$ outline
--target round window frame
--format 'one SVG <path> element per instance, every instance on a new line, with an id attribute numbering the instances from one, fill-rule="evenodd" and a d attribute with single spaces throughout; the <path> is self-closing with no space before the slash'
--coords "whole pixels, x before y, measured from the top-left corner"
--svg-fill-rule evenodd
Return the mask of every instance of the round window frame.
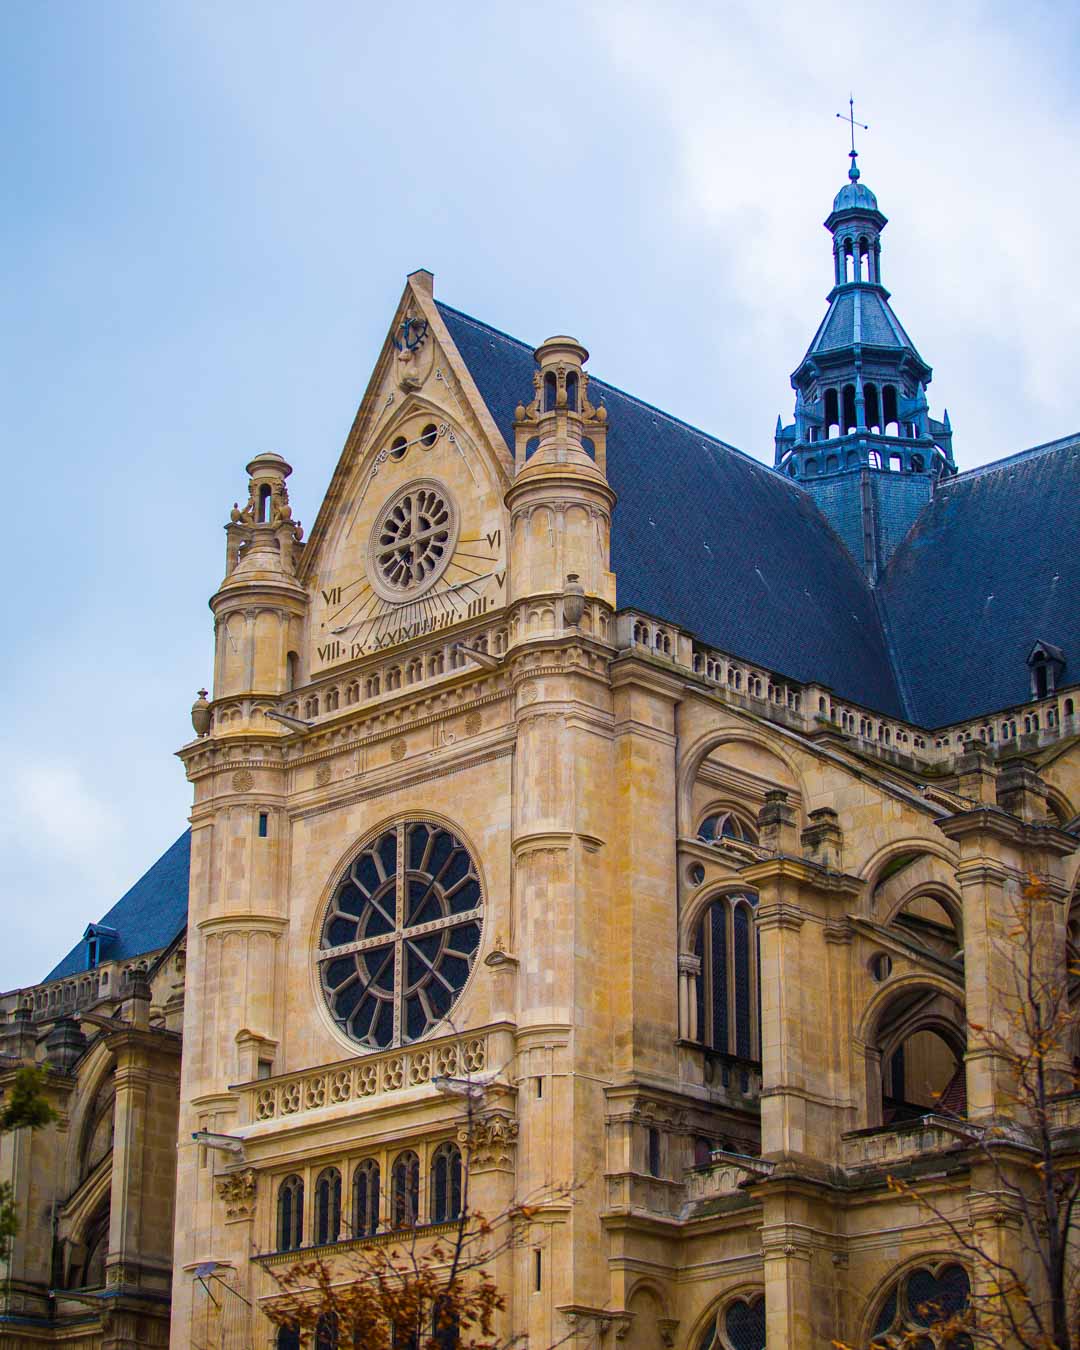
<path id="1" fill-rule="evenodd" d="M 487 931 L 488 888 L 478 849 L 470 835 L 451 819 L 428 809 L 419 808 L 413 811 L 397 811 L 360 835 L 343 851 L 324 888 L 314 909 L 310 928 L 308 969 L 313 999 L 319 1015 L 330 1034 L 345 1048 L 350 1056 L 363 1057 L 408 1052 L 411 1048 L 454 1031 L 463 1032 L 468 1028 L 448 1022 L 469 992 L 486 955 Z M 444 1015 L 419 1037 L 410 1040 L 397 1036 L 389 1046 L 378 1047 L 367 1045 L 348 1034 L 334 1017 L 321 972 L 321 937 L 331 905 L 338 889 L 349 876 L 352 866 L 360 856 L 390 830 L 411 824 L 425 824 L 447 831 L 456 838 L 469 854 L 480 889 L 479 918 L 480 934 L 468 975 Z"/>
<path id="2" fill-rule="evenodd" d="M 459 541 L 460 527 L 460 513 L 453 495 L 444 482 L 432 477 L 421 477 L 409 481 L 390 495 L 379 510 L 370 530 L 366 550 L 366 568 L 369 584 L 379 598 L 393 605 L 405 605 L 424 595 L 441 580 L 451 563 Z M 384 551 L 379 544 L 379 536 L 390 515 L 403 499 L 419 491 L 437 492 L 445 504 L 450 518 L 448 543 L 441 561 L 422 582 L 403 588 L 389 584 L 383 576 L 379 562 L 379 554 Z"/>

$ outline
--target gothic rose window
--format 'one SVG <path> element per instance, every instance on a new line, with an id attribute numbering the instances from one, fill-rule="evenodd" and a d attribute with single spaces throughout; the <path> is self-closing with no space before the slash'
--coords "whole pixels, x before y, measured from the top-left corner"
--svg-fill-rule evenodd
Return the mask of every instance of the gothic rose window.
<path id="1" fill-rule="evenodd" d="M 935 1268 L 919 1267 L 908 1272 L 892 1286 L 878 1314 L 871 1339 L 872 1350 L 891 1350 L 903 1346 L 918 1350 L 972 1350 L 973 1339 L 961 1329 L 951 1334 L 931 1330 L 935 1323 L 942 1323 L 966 1311 L 969 1302 L 970 1282 L 965 1268 L 954 1262 L 945 1262 Z M 918 1336 L 925 1328 L 927 1334 Z"/>
<path id="2" fill-rule="evenodd" d="M 362 849 L 335 890 L 322 925 L 318 962 L 324 995 L 335 1022 L 353 1041 L 374 1050 L 415 1041 L 436 1027 L 450 1012 L 467 980 L 481 940 L 482 892 L 476 866 L 464 844 L 446 827 L 426 821 L 402 821 L 387 830 Z"/>
<path id="3" fill-rule="evenodd" d="M 720 1308 L 699 1342 L 698 1350 L 766 1350 L 766 1336 L 765 1302 L 763 1296 L 757 1295 L 746 1298 L 737 1298 Z"/>

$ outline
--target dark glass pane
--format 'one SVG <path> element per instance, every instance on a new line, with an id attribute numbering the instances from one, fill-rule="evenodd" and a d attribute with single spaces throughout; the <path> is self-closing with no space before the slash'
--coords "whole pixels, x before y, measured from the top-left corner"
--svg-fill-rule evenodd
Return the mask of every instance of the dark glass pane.
<path id="1" fill-rule="evenodd" d="M 319 1318 L 316 1329 L 315 1350 L 337 1350 L 338 1342 L 337 1320 L 335 1314 L 325 1314 Z"/>
<path id="2" fill-rule="evenodd" d="M 276 1342 L 277 1350 L 300 1350 L 300 1337 L 299 1332 L 296 1328 L 281 1327 L 278 1332 Z"/>
<path id="3" fill-rule="evenodd" d="M 408 867 L 412 870 L 419 870 L 424 868 L 425 854 L 432 836 L 432 829 L 423 823 L 409 825 L 407 833 L 408 837 Z"/>
<path id="4" fill-rule="evenodd" d="M 324 936 L 323 947 L 336 947 L 355 940 L 357 926 L 354 920 L 340 917 L 331 918 Z"/>
<path id="5" fill-rule="evenodd" d="M 324 979 L 328 988 L 334 990 L 356 972 L 356 964 L 352 956 L 339 958 L 328 962 L 324 965 Z"/>
<path id="6" fill-rule="evenodd" d="M 725 1331 L 732 1350 L 764 1350 L 766 1343 L 765 1299 L 761 1298 L 750 1304 L 739 1300 L 730 1305 L 725 1316 Z"/>
<path id="7" fill-rule="evenodd" d="M 390 830 L 377 842 L 376 849 L 382 863 L 384 877 L 391 877 L 397 872 L 397 830 Z"/>
<path id="8" fill-rule="evenodd" d="M 702 824 L 699 830 L 699 838 L 709 842 L 714 841 L 716 837 L 716 832 L 719 821 L 719 817 L 714 815 L 707 818 Z"/>
<path id="9" fill-rule="evenodd" d="M 357 938 L 374 938 L 386 935 L 393 931 L 393 920 L 396 910 L 395 883 L 391 883 L 374 895 L 357 927 Z"/>
<path id="10" fill-rule="evenodd" d="M 897 1290 L 894 1286 L 882 1308 L 872 1334 L 875 1336 L 888 1332 L 895 1322 L 897 1310 Z"/>
<path id="11" fill-rule="evenodd" d="M 337 909 L 348 915 L 359 917 L 366 902 L 366 898 L 352 881 L 346 881 L 341 885 L 335 898 L 335 904 Z"/>
<path id="12" fill-rule="evenodd" d="M 390 994 L 393 990 L 394 962 L 394 948 L 390 946 L 369 949 L 359 955 L 358 964 L 364 987 Z"/>
<path id="13" fill-rule="evenodd" d="M 367 896 L 373 895 L 383 882 L 370 853 L 365 852 L 352 868 L 353 879 Z"/>
<path id="14" fill-rule="evenodd" d="M 418 995 L 408 997 L 406 1001 L 406 1037 L 411 1040 L 416 1039 L 424 1033 L 427 1025 L 427 1017 Z"/>
<path id="15" fill-rule="evenodd" d="M 752 1051 L 749 929 L 748 911 L 740 904 L 735 907 L 733 918 L 734 950 L 735 1011 L 736 1021 L 736 1053 L 741 1057 L 750 1059 Z"/>
<path id="16" fill-rule="evenodd" d="M 913 1323 L 918 1326 L 926 1326 L 961 1311 L 967 1306 L 969 1287 L 968 1277 L 960 1265 L 947 1266 L 938 1277 L 923 1268 L 917 1269 L 907 1277 L 907 1303 L 908 1313 Z"/>
<path id="17" fill-rule="evenodd" d="M 464 984 L 469 972 L 469 964 L 467 960 L 447 954 L 440 965 L 440 973 L 455 990 L 460 989 Z"/>
<path id="18" fill-rule="evenodd" d="M 714 1049 L 724 1052 L 728 1051 L 727 953 L 726 904 L 721 901 L 710 906 L 709 915 L 711 947 L 709 968 L 711 979 L 711 1022 L 712 1036 L 711 1043 Z"/>
<path id="19" fill-rule="evenodd" d="M 407 885 L 406 926 L 412 926 L 430 922 L 443 917 L 444 912 L 439 900 L 438 888 L 433 887 L 429 879 L 425 876 L 421 878 L 410 877 Z"/>

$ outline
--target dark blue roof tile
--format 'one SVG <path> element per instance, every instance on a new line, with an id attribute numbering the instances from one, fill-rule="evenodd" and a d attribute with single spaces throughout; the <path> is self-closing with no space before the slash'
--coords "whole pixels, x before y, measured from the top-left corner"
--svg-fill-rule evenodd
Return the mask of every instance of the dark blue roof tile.
<path id="1" fill-rule="evenodd" d="M 685 627 L 718 648 L 792 678 L 830 685 L 842 696 L 897 716 L 902 710 L 871 588 L 807 493 L 756 460 L 593 377 L 588 392 L 594 404 L 604 403 L 608 412 L 607 476 L 618 497 L 613 523 L 612 558 L 619 607 L 636 608 Z M 512 447 L 514 407 L 532 396 L 534 363 L 530 347 L 441 303 L 439 310 L 492 415 Z"/>
<path id="2" fill-rule="evenodd" d="M 185 926 L 187 918 L 190 854 L 190 829 L 179 838 L 93 927 L 114 930 L 116 935 L 104 943 L 101 954 L 104 961 L 125 960 L 159 950 L 169 945 Z M 44 979 L 49 981 L 75 974 L 86 969 L 86 946 L 81 940 Z"/>

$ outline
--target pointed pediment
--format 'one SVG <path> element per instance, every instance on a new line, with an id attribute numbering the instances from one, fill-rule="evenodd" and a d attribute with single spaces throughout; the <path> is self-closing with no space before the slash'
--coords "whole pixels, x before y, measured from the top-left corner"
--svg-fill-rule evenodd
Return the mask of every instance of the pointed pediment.
<path id="1" fill-rule="evenodd" d="M 333 666 L 500 608 L 506 596 L 506 529 L 504 497 L 513 475 L 513 457 L 456 347 L 434 301 L 430 274 L 421 271 L 409 277 L 304 553 L 300 576 L 312 593 L 310 669 L 313 675 Z"/>

